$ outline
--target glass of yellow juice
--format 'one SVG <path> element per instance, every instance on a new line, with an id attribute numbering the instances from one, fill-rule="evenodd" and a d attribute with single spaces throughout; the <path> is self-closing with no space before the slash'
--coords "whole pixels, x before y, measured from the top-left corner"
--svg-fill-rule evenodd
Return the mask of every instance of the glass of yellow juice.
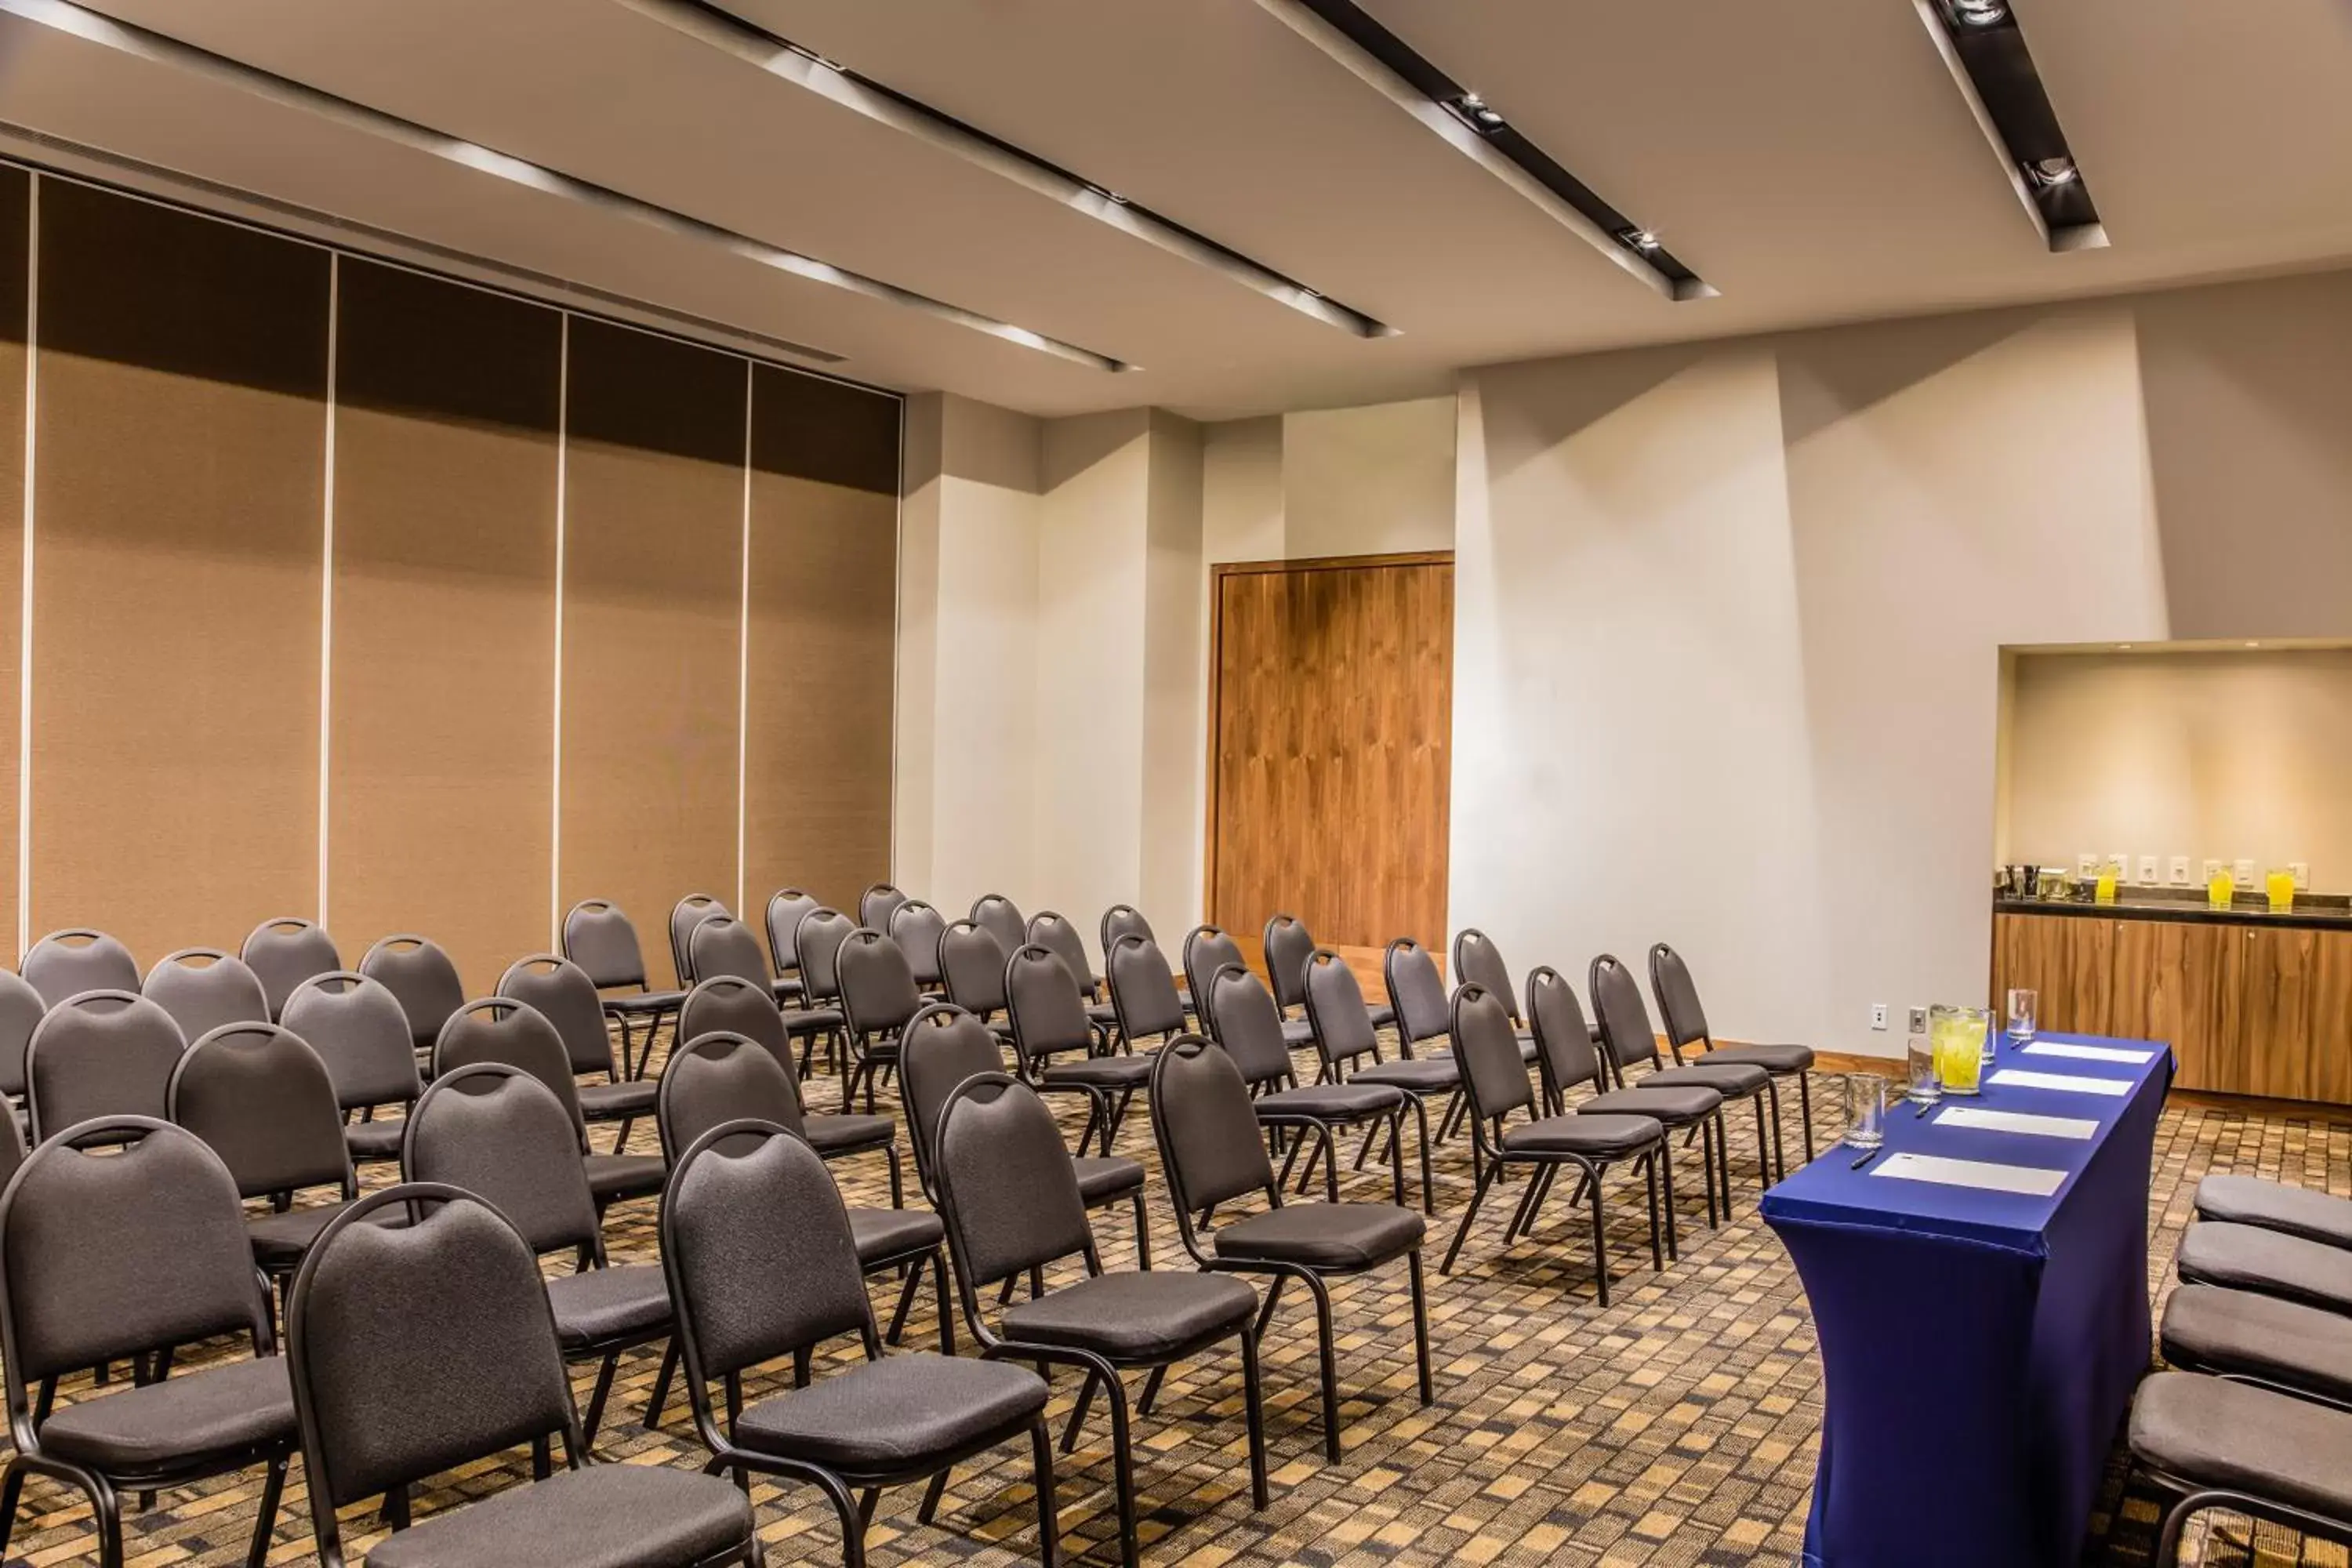
<path id="1" fill-rule="evenodd" d="M 2208 880 L 2209 908 L 2217 910 L 2229 910 L 2232 906 L 2234 880 L 2228 868 L 2216 868 Z"/>
<path id="2" fill-rule="evenodd" d="M 2269 909 L 2273 913 L 2288 913 L 2293 910 L 2295 890 L 2294 876 L 2290 870 L 2272 869 L 2266 875 L 2266 889 Z"/>

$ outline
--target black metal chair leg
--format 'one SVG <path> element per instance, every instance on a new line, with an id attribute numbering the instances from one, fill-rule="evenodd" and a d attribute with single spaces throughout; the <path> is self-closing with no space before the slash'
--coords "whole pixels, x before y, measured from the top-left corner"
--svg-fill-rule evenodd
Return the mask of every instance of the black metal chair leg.
<path id="1" fill-rule="evenodd" d="M 1665 1222 L 1665 1237 L 1666 1255 L 1670 1261 L 1679 1261 L 1678 1224 L 1672 1173 L 1671 1139 L 1661 1140 L 1658 1151 L 1661 1187 Z"/>
<path id="2" fill-rule="evenodd" d="M 1416 1247 L 1407 1257 L 1412 1309 L 1421 1405 L 1426 1406 L 1433 1403 L 1433 1384 L 1423 1258 Z"/>
<path id="3" fill-rule="evenodd" d="M 933 1521 L 940 1500 L 950 1477 L 950 1471 L 943 1469 L 933 1476 L 928 1485 L 918 1512 L 918 1521 L 927 1526 Z"/>
<path id="4" fill-rule="evenodd" d="M 1663 1272 L 1664 1268 L 1660 1221 L 1659 1182 L 1659 1155 L 1655 1152 L 1643 1158 L 1644 1180 L 1649 1213 L 1649 1238 L 1654 1272 Z"/>
<path id="5" fill-rule="evenodd" d="M 1055 1499 L 1053 1453 L 1049 1429 L 1042 1416 L 1031 1427 L 1034 1479 L 1038 1512 L 1041 1568 L 1058 1568 L 1058 1511 Z"/>
<path id="6" fill-rule="evenodd" d="M 679 1365 L 679 1352 L 674 1337 L 666 1346 L 653 1391 L 650 1395 L 643 1424 L 646 1430 L 658 1430 L 661 1417 L 672 1383 Z"/>
<path id="7" fill-rule="evenodd" d="M 1137 1568 L 1139 1558 L 1131 1437 L 1124 1388 L 1113 1377 L 1108 1400 L 1113 1433 L 1114 1474 L 1118 1514 L 1122 1559 L 1127 1568 Z"/>
<path id="8" fill-rule="evenodd" d="M 1605 1202 L 1600 1182 L 1596 1178 L 1590 1181 L 1591 1191 L 1591 1213 L 1599 1304 L 1604 1310 L 1610 1304 L 1610 1272 L 1605 1222 Z"/>
<path id="9" fill-rule="evenodd" d="M 1277 1307 L 1288 1276 L 1276 1273 L 1271 1278 L 1269 1286 L 1256 1319 L 1256 1331 L 1262 1336 L 1268 1326 Z"/>
<path id="10" fill-rule="evenodd" d="M 1440 1268 L 1441 1276 L 1449 1274 L 1488 1189 L 1493 1183 L 1495 1167 L 1490 1165 L 1480 1176 L 1472 1199 L 1464 1215 Z"/>
<path id="11" fill-rule="evenodd" d="M 956 1352 L 946 1258 L 940 1250 L 933 1249 L 930 1259 L 941 1353 L 951 1356 Z"/>
<path id="12" fill-rule="evenodd" d="M 1067 1455 L 1074 1452 L 1078 1434 L 1089 1411 L 1097 1385 L 1102 1380 L 1101 1374 L 1090 1370 L 1080 1388 L 1062 1437 L 1060 1447 L 1063 1454 Z"/>
<path id="13" fill-rule="evenodd" d="M 1138 1405 L 1138 1413 L 1148 1417 L 1151 1415 L 1171 1363 L 1165 1363 L 1150 1369 Z"/>
<path id="14" fill-rule="evenodd" d="M 593 1447 L 615 1373 L 620 1352 L 614 1350 L 602 1358 L 587 1410 L 583 1419 L 583 1434 L 584 1441 Z"/>
<path id="15" fill-rule="evenodd" d="M 1149 1219 L 1142 1189 L 1139 1188 L 1132 1195 L 1139 1268 L 1147 1271 L 1151 1268 Z"/>
<path id="16" fill-rule="evenodd" d="M 845 1486 L 828 1473 L 816 1470 L 814 1474 L 834 1505 L 842 1530 L 845 1568 L 864 1568 L 864 1521 L 856 1500 L 852 1499 Z"/>
<path id="17" fill-rule="evenodd" d="M 1245 1330 L 1241 1338 L 1246 1418 L 1250 1449 L 1253 1508 L 1261 1510 L 1267 1506 L 1269 1499 L 1264 1422 L 1263 1399 L 1256 1333 Z"/>
<path id="18" fill-rule="evenodd" d="M 1434 1215 L 1433 1185 L 1432 1171 L 1431 1142 L 1424 1100 L 1418 1096 L 1408 1096 L 1417 1120 L 1420 1137 L 1419 1152 L 1420 1171 L 1426 1214 Z"/>
<path id="19" fill-rule="evenodd" d="M 1798 1076 L 1799 1082 L 1804 1152 L 1808 1164 L 1816 1157 L 1810 1095 L 1810 1072 L 1801 1072 Z"/>
<path id="20" fill-rule="evenodd" d="M 280 1503 L 289 1457 L 280 1457 L 270 1461 L 266 1470 L 263 1490 L 259 1500 L 255 1529 L 247 1560 L 247 1568 L 263 1568 L 272 1542 L 275 1519 Z"/>
<path id="21" fill-rule="evenodd" d="M 1326 1454 L 1328 1460 L 1335 1464 L 1340 1461 L 1339 1405 L 1337 1387 L 1335 1333 L 1328 1294 L 1320 1279 L 1310 1274 L 1307 1280 L 1315 1300 Z M 1255 1331 L 1249 1342 L 1255 1343 Z"/>
<path id="22" fill-rule="evenodd" d="M 914 1300 L 920 1288 L 925 1264 L 929 1258 L 919 1258 L 908 1271 L 900 1290 L 889 1326 L 885 1337 L 887 1343 L 895 1346 L 901 1342 L 905 1325 Z"/>
<path id="23" fill-rule="evenodd" d="M 0 1561 L 4 1561 L 8 1544 L 13 1536 L 13 1528 L 21 1497 L 26 1472 L 13 1456 L 5 1472 L 5 1481 L 0 1481 Z"/>

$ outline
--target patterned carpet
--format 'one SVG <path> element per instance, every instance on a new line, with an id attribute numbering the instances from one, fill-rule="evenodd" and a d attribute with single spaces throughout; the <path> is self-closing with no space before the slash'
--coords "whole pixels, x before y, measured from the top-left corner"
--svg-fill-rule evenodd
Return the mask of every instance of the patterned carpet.
<path id="1" fill-rule="evenodd" d="M 1731 1224 L 1708 1233 L 1696 1194 L 1685 1194 L 1684 1258 L 1661 1277 L 1649 1271 L 1638 1186 L 1613 1183 L 1612 1245 L 1619 1282 L 1608 1310 L 1597 1307 L 1585 1219 L 1556 1199 L 1534 1241 L 1498 1245 L 1511 1205 L 1491 1199 L 1451 1279 L 1434 1271 L 1470 1190 L 1467 1144 L 1458 1140 L 1438 1148 L 1439 1209 L 1428 1247 L 1437 1404 L 1423 1409 L 1415 1394 L 1408 1298 L 1402 1267 L 1335 1287 L 1347 1448 L 1339 1465 L 1323 1461 L 1311 1310 L 1294 1291 L 1265 1338 L 1272 1505 L 1250 1510 L 1237 1365 L 1229 1358 L 1179 1367 L 1153 1416 L 1138 1422 L 1140 1519 L 1147 1560 L 1172 1563 L 1557 1563 L 1586 1568 L 1795 1563 L 1801 1545 L 1822 1405 L 1812 1326 L 1786 1255 L 1755 1213 L 1753 1121 L 1732 1140 L 1740 1209 Z M 2210 1170 L 2247 1172 L 2352 1194 L 2352 1128 L 2174 1104 L 2160 1124 L 2151 1206 L 2151 1286 L 2163 1291 L 2197 1179 Z M 867 1540 L 873 1562 L 1034 1562 L 1037 1545 L 1025 1444 L 957 1471 L 933 1526 L 917 1523 L 919 1488 L 886 1494 Z M 242 1563 L 259 1477 L 251 1474 L 173 1492 L 128 1521 L 130 1564 Z M 1118 1561 L 1108 1423 L 1098 1405 L 1076 1453 L 1058 1466 L 1063 1550 L 1097 1565 Z M 649 1350 L 628 1358 L 597 1448 L 605 1460 L 694 1465 L 702 1458 L 680 1399 L 657 1435 L 638 1425 L 658 1358 Z M 86 1510 L 70 1492 L 32 1479 L 6 1560 L 41 1565 L 97 1561 Z M 756 1483 L 755 1499 L 772 1562 L 839 1562 L 835 1518 L 813 1489 Z M 2147 1561 L 2158 1508 L 2152 1497 L 2116 1498 L 2119 1464 L 2101 1505 L 2085 1568 L 2134 1568 Z M 2210 1565 L 2344 1564 L 2343 1552 L 2263 1532 L 2252 1555 L 2244 1521 L 2221 1521 L 2193 1543 L 2189 1560 Z M 1154 1255 L 1167 1268 L 1182 1256 L 1139 1106 L 1120 1147 L 1153 1164 Z M 420 1515 L 528 1473 L 521 1456 L 470 1467 L 417 1500 Z M 605 1227 L 614 1262 L 654 1258 L 653 1205 L 617 1207 Z M 312 1559 L 299 1464 L 279 1513 L 273 1563 Z M 873 1158 L 835 1165 L 852 1203 L 887 1203 L 883 1166 Z M 1095 1216 L 1108 1267 L 1132 1262 L 1131 1215 L 1116 1208 Z M 352 1562 L 373 1538 L 373 1516 L 353 1510 L 343 1522 Z M 1839 1093 L 1825 1080 L 1814 1093 L 1823 1139 L 1834 1136 Z M 936 1342 L 927 1289 L 908 1329 L 910 1348 Z M 1363 1173 L 1344 1192 L 1384 1198 L 1386 1179 Z M 1056 1417 L 1072 1405 L 1076 1380 L 1066 1372 L 1055 1383 Z M 838 1106 L 832 1080 L 808 1086 L 814 1110 Z M 876 1283 L 877 1310 L 887 1321 L 891 1286 Z M 640 1124 L 632 1149 L 652 1149 L 652 1129 Z M 753 1399 L 789 1381 L 746 1386 Z"/>

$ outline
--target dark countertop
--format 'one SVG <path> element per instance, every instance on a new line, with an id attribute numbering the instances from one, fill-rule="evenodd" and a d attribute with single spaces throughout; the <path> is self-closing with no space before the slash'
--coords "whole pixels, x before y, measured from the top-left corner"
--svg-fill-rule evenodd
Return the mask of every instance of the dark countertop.
<path id="1" fill-rule="evenodd" d="M 2114 904 L 1996 896 L 1993 905 L 1997 913 L 2084 918 L 2113 918 L 2206 924 L 2352 931 L 2352 907 L 2336 899 L 2315 904 L 2298 900 L 2303 906 L 2285 913 L 2272 913 L 2262 898 L 2242 899 L 2231 910 L 2213 910 L 2201 900 L 2136 899 L 2126 893 Z"/>

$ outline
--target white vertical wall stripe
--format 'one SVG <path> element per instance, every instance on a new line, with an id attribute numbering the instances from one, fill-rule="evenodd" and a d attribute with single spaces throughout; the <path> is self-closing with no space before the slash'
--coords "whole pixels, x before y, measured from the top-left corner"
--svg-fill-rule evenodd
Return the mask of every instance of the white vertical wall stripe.
<path id="1" fill-rule="evenodd" d="M 337 399 L 340 302 L 340 253 L 331 251 L 325 417 L 320 642 L 320 659 L 318 811 L 319 861 L 318 869 L 318 921 L 331 930 L 329 913 L 329 866 L 332 619 L 335 531 Z"/>
<path id="2" fill-rule="evenodd" d="M 749 662 L 752 422 L 752 402 L 755 385 L 755 363 L 745 359 L 745 413 L 743 447 L 740 586 L 739 612 L 739 678 L 737 818 L 736 847 L 738 869 L 734 908 L 740 919 L 745 917 L 747 891 L 748 673 Z"/>
<path id="3" fill-rule="evenodd" d="M 23 493 L 20 628 L 20 694 L 18 805 L 17 948 L 20 956 L 30 945 L 30 885 L 35 511 L 35 483 L 38 336 L 38 257 L 41 174 L 34 170 L 29 176 L 24 454 L 22 468 Z"/>
<path id="4" fill-rule="evenodd" d="M 550 865 L 551 951 L 561 951 L 561 839 L 562 770 L 564 591 L 565 541 L 567 520 L 569 353 L 572 314 L 567 310 L 561 315 L 559 359 L 559 416 L 555 497 L 556 528 L 554 618 L 553 734 Z"/>

